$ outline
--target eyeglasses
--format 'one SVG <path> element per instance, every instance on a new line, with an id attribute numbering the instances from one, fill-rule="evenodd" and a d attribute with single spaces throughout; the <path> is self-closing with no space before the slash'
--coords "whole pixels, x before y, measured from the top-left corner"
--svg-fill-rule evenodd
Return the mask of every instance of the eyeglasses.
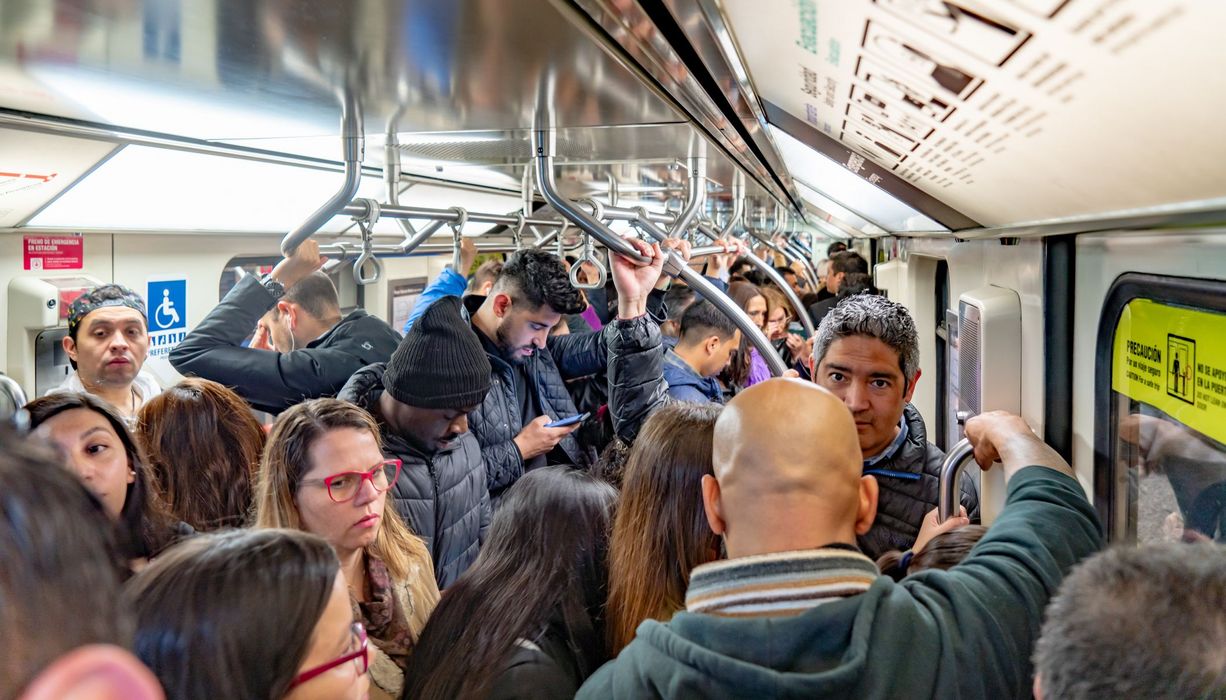
<path id="1" fill-rule="evenodd" d="M 342 472 L 317 480 L 303 480 L 301 484 L 322 484 L 326 489 L 331 500 L 338 503 L 347 502 L 355 498 L 363 482 L 368 480 L 378 493 L 383 493 L 397 480 L 402 466 L 402 461 L 398 459 L 389 459 L 381 462 L 368 471 L 356 471 Z"/>
<path id="2" fill-rule="evenodd" d="M 351 651 L 340 657 L 326 663 L 307 670 L 296 676 L 289 687 L 290 689 L 307 682 L 328 671 L 351 661 L 356 661 L 355 666 L 360 676 L 368 671 L 368 639 L 363 623 L 355 622 L 351 626 Z M 352 649 L 356 644 L 357 650 Z"/>

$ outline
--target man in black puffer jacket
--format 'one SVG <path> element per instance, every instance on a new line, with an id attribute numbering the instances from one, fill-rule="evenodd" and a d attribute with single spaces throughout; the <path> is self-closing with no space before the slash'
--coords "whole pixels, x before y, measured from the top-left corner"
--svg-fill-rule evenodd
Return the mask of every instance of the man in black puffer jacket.
<path id="1" fill-rule="evenodd" d="M 478 409 L 471 414 L 472 428 L 483 450 L 490 494 L 495 500 L 527 471 L 548 464 L 567 464 L 586 469 L 595 461 L 594 449 L 579 443 L 572 434 L 579 425 L 551 428 L 546 424 L 578 413 L 564 380 L 596 374 L 608 367 L 611 340 L 618 337 L 635 347 L 649 345 L 652 350 L 635 356 L 647 360 L 659 353 L 656 324 L 646 311 L 647 299 L 661 273 L 665 257 L 658 246 L 630 240 L 653 264 L 640 267 L 617 255 L 610 255 L 611 273 L 618 292 L 618 317 L 600 332 L 554 336 L 548 332 L 565 315 L 583 310 L 581 295 L 571 286 L 563 263 L 553 254 L 533 249 L 520 250 L 507 261 L 489 297 L 468 297 L 464 303 L 492 367 L 492 388 Z M 635 387 L 654 387 L 648 374 L 659 370 L 649 363 L 629 358 L 619 364 L 620 396 L 631 397 Z M 610 405 L 619 422 L 626 414 L 643 415 L 642 409 Z M 610 403 L 624 401 L 611 395 Z"/>
<path id="2" fill-rule="evenodd" d="M 927 441 L 924 423 L 917 409 L 909 403 L 920 375 L 918 337 L 914 322 L 905 307 L 882 296 L 863 294 L 844 298 L 828 312 L 816 332 L 813 351 L 814 381 L 839 397 L 853 414 L 864 462 L 862 474 L 876 478 L 879 490 L 876 519 L 868 532 L 858 538 L 859 547 L 873 560 L 890 550 L 907 551 L 914 542 L 926 513 L 937 506 L 940 465 L 945 457 L 941 450 Z M 961 484 L 961 502 L 972 522 L 979 522 L 978 490 L 972 476 L 964 474 Z"/>
<path id="3" fill-rule="evenodd" d="M 386 455 L 402 459 L 403 465 L 391 496 L 396 509 L 431 552 L 439 589 L 448 587 L 475 561 L 492 515 L 481 451 L 474 435 L 468 431 L 468 415 L 485 399 L 490 387 L 490 366 L 479 341 L 461 316 L 458 297 L 446 297 L 432 305 L 416 322 L 386 364 L 369 365 L 352 376 L 338 396 L 369 411 L 379 421 Z"/>

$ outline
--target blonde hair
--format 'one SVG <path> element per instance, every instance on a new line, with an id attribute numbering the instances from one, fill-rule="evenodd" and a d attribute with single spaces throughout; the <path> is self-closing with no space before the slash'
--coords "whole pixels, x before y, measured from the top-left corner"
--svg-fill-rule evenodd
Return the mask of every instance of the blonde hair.
<path id="1" fill-rule="evenodd" d="M 782 308 L 785 313 L 784 323 L 795 317 L 794 309 L 784 293 L 772 286 L 764 286 L 759 288 L 767 303 L 767 321 L 777 308 Z"/>
<path id="2" fill-rule="evenodd" d="M 274 423 L 265 448 L 257 481 L 255 527 L 304 530 L 295 497 L 302 478 L 310 469 L 309 449 L 320 437 L 333 430 L 347 428 L 368 431 L 381 444 L 378 425 L 366 411 L 348 402 L 330 398 L 323 398 L 303 402 L 282 413 Z M 384 563 L 394 582 L 409 581 L 416 571 L 432 570 L 429 553 L 421 539 L 413 534 L 393 507 L 385 508 L 380 530 L 374 542 L 365 549 Z"/>

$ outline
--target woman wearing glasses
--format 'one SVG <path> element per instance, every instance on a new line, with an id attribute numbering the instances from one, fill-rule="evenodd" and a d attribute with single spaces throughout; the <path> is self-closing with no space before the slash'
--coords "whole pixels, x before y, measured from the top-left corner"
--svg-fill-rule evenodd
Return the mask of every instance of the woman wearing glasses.
<path id="1" fill-rule="evenodd" d="M 257 486 L 255 526 L 263 528 L 288 528 L 304 530 L 324 538 L 336 552 L 355 612 L 365 625 L 373 653 L 371 662 L 372 698 L 395 697 L 400 693 L 407 658 L 439 598 L 430 556 L 421 540 L 414 536 L 392 508 L 385 508 L 388 488 L 395 483 L 402 463 L 387 459 L 381 451 L 377 425 L 368 413 L 352 404 L 334 399 L 319 399 L 303 402 L 282 413 L 274 424 L 263 457 Z"/>
<path id="2" fill-rule="evenodd" d="M 168 697 L 183 700 L 212 700 L 216 698 L 260 698 L 294 700 L 361 700 L 369 696 L 368 644 L 362 624 L 354 620 L 346 584 L 331 546 L 316 536 L 289 530 L 245 530 L 199 536 L 169 550 L 128 583 L 123 596 L 136 615 L 135 654 L 156 674 Z"/>

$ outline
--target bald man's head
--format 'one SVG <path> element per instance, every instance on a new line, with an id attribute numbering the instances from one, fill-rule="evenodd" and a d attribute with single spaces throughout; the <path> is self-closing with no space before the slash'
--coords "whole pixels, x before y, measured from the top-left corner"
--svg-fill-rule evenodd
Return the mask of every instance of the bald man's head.
<path id="1" fill-rule="evenodd" d="M 724 534 L 730 556 L 818 547 L 835 542 L 855 543 L 855 536 L 868 530 L 876 510 L 876 484 L 872 477 L 862 477 L 862 461 L 855 423 L 843 402 L 826 389 L 795 379 L 770 379 L 738 394 L 727 406 L 716 423 L 713 450 L 714 477 L 704 481 L 704 497 L 710 522 L 717 533 Z"/>

